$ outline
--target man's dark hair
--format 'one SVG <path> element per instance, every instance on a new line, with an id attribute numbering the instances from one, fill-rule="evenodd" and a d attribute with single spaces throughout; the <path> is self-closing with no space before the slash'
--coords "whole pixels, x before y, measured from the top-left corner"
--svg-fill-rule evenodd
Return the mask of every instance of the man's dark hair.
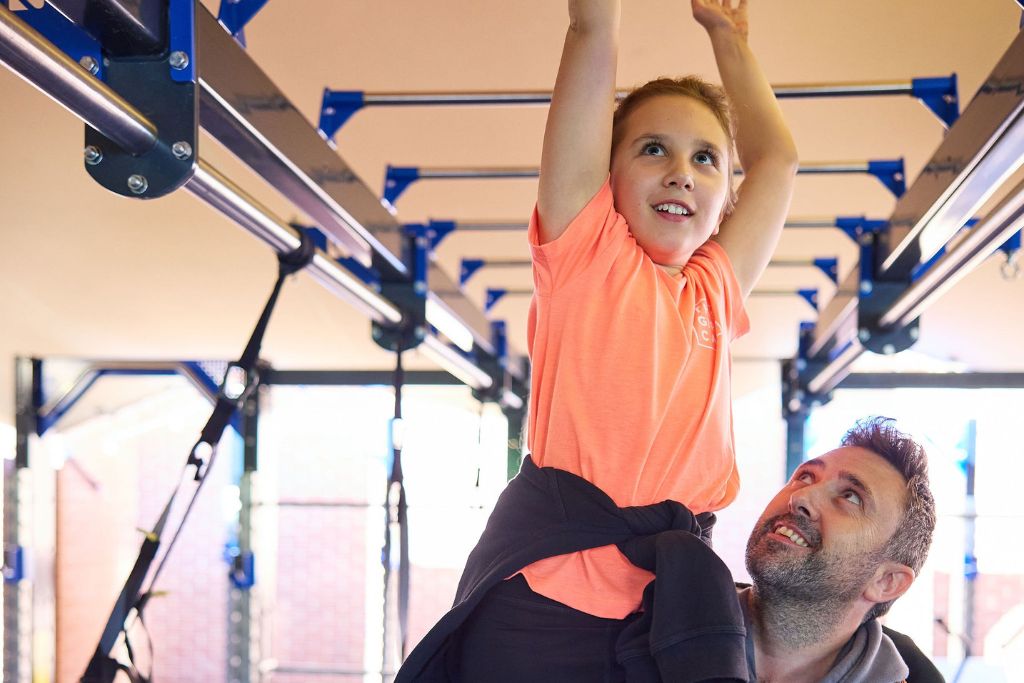
<path id="1" fill-rule="evenodd" d="M 935 504 L 929 483 L 927 468 L 927 456 L 922 446 L 896 428 L 894 419 L 886 417 L 872 417 L 860 421 L 843 436 L 841 445 L 845 447 L 857 447 L 872 451 L 890 463 L 903 477 L 906 483 L 907 499 L 904 513 L 893 534 L 879 552 L 883 559 L 904 564 L 919 573 L 929 551 L 936 522 Z M 892 601 L 876 604 L 865 617 L 865 621 L 884 615 L 891 608 Z"/>

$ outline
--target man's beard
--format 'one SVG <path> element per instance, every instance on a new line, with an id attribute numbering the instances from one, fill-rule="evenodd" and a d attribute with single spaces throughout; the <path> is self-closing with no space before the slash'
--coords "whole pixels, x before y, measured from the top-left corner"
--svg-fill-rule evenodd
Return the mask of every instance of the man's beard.
<path id="1" fill-rule="evenodd" d="M 822 548 L 816 531 L 801 520 L 790 515 L 773 518 L 752 533 L 747 545 L 746 566 L 752 578 L 760 615 L 768 621 L 765 625 L 773 630 L 772 636 L 796 647 L 819 642 L 831 632 L 844 617 L 853 601 L 859 596 L 880 562 L 880 551 L 841 556 Z M 819 540 L 807 550 L 774 543 L 766 539 L 780 523 L 798 531 L 809 541 Z"/>

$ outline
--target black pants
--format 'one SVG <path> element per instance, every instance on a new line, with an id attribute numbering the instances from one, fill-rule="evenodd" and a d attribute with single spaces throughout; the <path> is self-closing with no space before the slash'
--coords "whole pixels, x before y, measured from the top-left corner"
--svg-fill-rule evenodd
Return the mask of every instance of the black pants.
<path id="1" fill-rule="evenodd" d="M 521 574 L 492 589 L 460 629 L 457 646 L 450 651 L 448 669 L 453 679 L 467 683 L 536 683 L 555 682 L 620 683 L 625 681 L 625 672 L 616 660 L 615 645 L 621 631 L 635 616 L 621 620 L 601 618 L 579 611 L 533 592 Z"/>

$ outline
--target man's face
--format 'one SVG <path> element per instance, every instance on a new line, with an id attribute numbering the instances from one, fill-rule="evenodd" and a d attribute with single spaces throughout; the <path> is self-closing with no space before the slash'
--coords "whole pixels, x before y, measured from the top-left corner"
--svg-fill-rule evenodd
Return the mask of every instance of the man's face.
<path id="1" fill-rule="evenodd" d="M 859 597 L 884 560 L 880 551 L 897 528 L 906 505 L 905 483 L 901 474 L 880 456 L 868 450 L 856 447 L 842 447 L 801 465 L 787 484 L 770 502 L 753 530 L 747 545 L 747 567 L 757 587 L 779 591 L 795 600 L 824 601 L 831 599 L 849 602 Z"/>

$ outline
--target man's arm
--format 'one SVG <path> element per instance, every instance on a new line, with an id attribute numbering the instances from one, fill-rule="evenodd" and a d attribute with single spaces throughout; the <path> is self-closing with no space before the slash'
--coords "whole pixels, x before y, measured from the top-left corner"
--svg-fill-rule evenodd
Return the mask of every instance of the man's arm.
<path id="1" fill-rule="evenodd" d="M 569 0 L 570 25 L 566 37 L 544 135 L 538 195 L 539 235 L 541 244 L 557 239 L 602 185 L 609 171 L 620 10 L 620 0 Z"/>
<path id="2" fill-rule="evenodd" d="M 778 241 L 789 208 L 798 162 L 796 147 L 771 88 L 748 44 L 747 0 L 738 0 L 738 7 L 732 8 L 733 0 L 691 0 L 694 17 L 708 31 L 722 81 L 731 102 L 737 122 L 736 145 L 744 176 L 735 210 L 723 223 L 716 239 L 729 255 L 744 296 L 748 295 L 769 261 Z"/>

